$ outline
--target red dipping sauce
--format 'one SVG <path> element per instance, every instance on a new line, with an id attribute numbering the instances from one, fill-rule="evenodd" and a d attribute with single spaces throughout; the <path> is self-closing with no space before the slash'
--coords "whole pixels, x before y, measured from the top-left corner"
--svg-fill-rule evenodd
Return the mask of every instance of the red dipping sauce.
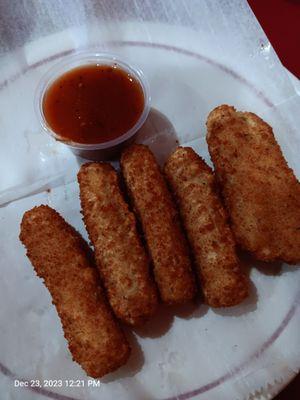
<path id="1" fill-rule="evenodd" d="M 42 101 L 42 108 L 45 120 L 54 133 L 64 141 L 85 144 L 98 144 L 113 140 L 128 132 L 137 122 L 144 111 L 145 103 L 143 88 L 138 80 L 128 72 L 116 65 L 107 65 L 94 64 L 90 65 L 83 65 L 70 70 L 59 77 L 47 88 Z"/>

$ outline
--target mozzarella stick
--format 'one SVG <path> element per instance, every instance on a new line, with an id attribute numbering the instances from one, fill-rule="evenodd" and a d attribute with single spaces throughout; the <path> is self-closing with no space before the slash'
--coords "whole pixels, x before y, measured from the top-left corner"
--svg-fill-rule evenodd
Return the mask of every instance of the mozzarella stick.
<path id="1" fill-rule="evenodd" d="M 178 215 L 169 191 L 152 152 L 145 145 L 133 145 L 123 152 L 121 159 L 121 166 L 126 185 L 136 213 L 141 223 L 148 249 L 152 259 L 154 271 L 154 275 L 160 294 L 162 301 L 168 304 L 173 304 L 186 302 L 194 297 L 196 290 L 194 278 L 192 272 L 188 249 L 186 241 L 180 227 Z"/>
<path id="2" fill-rule="evenodd" d="M 97 270 L 92 265 L 88 254 L 87 245 L 78 233 L 54 210 L 47 206 L 42 205 L 26 212 L 22 218 L 20 238 L 27 250 L 27 254 L 38 276 L 42 278 L 52 297 L 63 326 L 64 334 L 74 361 L 78 362 L 90 377 L 97 378 L 115 370 L 127 362 L 130 352 L 130 348 L 123 333 L 114 318 L 100 286 Z"/>
<path id="3" fill-rule="evenodd" d="M 168 180 L 178 202 L 181 215 L 194 255 L 197 270 L 202 287 L 205 300 L 207 304 L 213 307 L 224 307 L 236 305 L 245 299 L 248 294 L 248 282 L 241 270 L 235 249 L 235 245 L 231 231 L 226 219 L 226 215 L 215 188 L 214 174 L 209 166 L 190 148 L 178 147 L 165 164 L 165 173 Z"/>
<path id="4" fill-rule="evenodd" d="M 107 292 L 108 298 L 114 312 L 118 318 L 131 325 L 138 325 L 146 321 L 154 312 L 157 306 L 157 293 L 149 273 L 149 264 L 147 256 L 138 236 L 134 214 L 130 212 L 120 190 L 117 174 L 110 164 L 102 163 L 89 163 L 81 166 L 78 177 L 83 218 L 91 241 L 94 247 L 96 262 L 105 287 Z"/>
<path id="5" fill-rule="evenodd" d="M 213 110 L 209 115 L 207 121 L 207 141 L 211 157 L 215 166 L 216 174 L 231 221 L 233 232 L 238 243 L 245 249 L 253 253 L 257 259 L 265 261 L 284 261 L 288 263 L 295 264 L 300 261 L 300 184 L 293 172 L 288 166 L 270 126 L 253 113 L 236 111 L 233 107 L 222 105 Z"/>

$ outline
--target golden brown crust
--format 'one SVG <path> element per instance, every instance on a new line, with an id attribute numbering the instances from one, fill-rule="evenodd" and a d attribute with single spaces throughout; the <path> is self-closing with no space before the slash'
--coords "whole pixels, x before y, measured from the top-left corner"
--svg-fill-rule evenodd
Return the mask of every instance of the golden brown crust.
<path id="1" fill-rule="evenodd" d="M 117 317 L 131 325 L 139 325 L 148 319 L 154 312 L 157 306 L 157 296 L 155 287 L 149 275 L 149 263 L 144 249 L 139 239 L 136 227 L 136 222 L 133 213 L 129 211 L 128 206 L 125 202 L 119 187 L 117 174 L 110 164 L 102 163 L 89 163 L 82 166 L 78 174 L 78 179 L 80 187 L 80 195 L 85 224 L 91 241 L 95 249 L 96 261 L 107 292 L 109 301 Z"/>
<path id="2" fill-rule="evenodd" d="M 208 133 L 207 138 L 210 154 L 216 170 L 216 174 L 221 187 L 226 207 L 230 215 L 233 231 L 237 241 L 242 247 L 251 252 L 259 259 L 266 261 L 280 260 L 290 263 L 297 263 L 300 259 L 300 185 L 293 172 L 288 166 L 276 141 L 271 127 L 253 113 L 243 112 L 236 112 L 233 107 L 223 105 L 213 110 L 209 115 L 207 122 Z"/>
<path id="3" fill-rule="evenodd" d="M 129 194 L 131 198 L 136 212 L 141 222 L 147 244 L 153 263 L 155 279 L 159 289 L 162 301 L 169 304 L 173 304 L 185 302 L 192 299 L 196 292 L 195 281 L 192 273 L 187 244 L 180 227 L 178 215 L 167 187 L 154 156 L 147 146 L 141 145 L 132 145 L 122 153 L 121 164 L 123 174 Z"/>
<path id="4" fill-rule="evenodd" d="M 235 250 L 235 245 L 231 231 L 227 223 L 225 212 L 215 189 L 215 184 L 213 172 L 199 156 L 190 148 L 179 147 L 171 155 L 165 164 L 165 173 L 177 200 L 181 215 L 194 256 L 206 303 L 213 307 L 223 307 L 236 305 L 245 299 L 248 294 L 248 282 L 241 270 Z"/>
<path id="5" fill-rule="evenodd" d="M 20 238 L 27 250 L 27 254 L 38 276 L 42 278 L 52 297 L 63 326 L 65 336 L 74 360 L 79 363 L 89 376 L 97 378 L 115 370 L 126 362 L 130 353 L 130 349 L 126 339 L 114 318 L 99 284 L 99 279 L 96 269 L 92 267 L 86 249 L 87 245 L 78 233 L 54 210 L 47 206 L 42 205 L 26 212 L 22 218 Z"/>

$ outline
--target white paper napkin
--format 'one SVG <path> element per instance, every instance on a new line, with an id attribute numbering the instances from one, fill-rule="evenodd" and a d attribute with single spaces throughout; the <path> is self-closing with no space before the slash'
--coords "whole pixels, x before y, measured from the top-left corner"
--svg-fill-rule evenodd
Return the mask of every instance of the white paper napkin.
<path id="1" fill-rule="evenodd" d="M 4 400 L 41 399 L 46 396 L 58 399 L 137 399 L 198 398 L 202 400 L 269 398 L 300 369 L 299 327 L 299 268 L 285 265 L 280 269 L 258 265 L 249 269 L 254 292 L 246 303 L 232 309 L 216 311 L 199 304 L 174 309 L 162 308 L 145 329 L 133 333 L 127 332 L 134 353 L 127 366 L 102 380 L 100 388 L 88 386 L 88 379 L 80 367 L 72 362 L 57 315 L 49 294 L 34 272 L 18 239 L 20 220 L 25 210 L 42 203 L 48 204 L 56 209 L 86 237 L 81 220 L 76 174 L 82 161 L 75 158 L 66 148 L 43 133 L 38 125 L 33 106 L 36 86 L 44 73 L 63 56 L 79 49 L 106 50 L 117 54 L 143 70 L 149 80 L 153 108 L 145 125 L 139 134 L 138 140 L 151 145 L 161 164 L 168 153 L 178 142 L 191 145 L 209 162 L 205 139 L 205 122 L 208 112 L 221 103 L 234 104 L 238 109 L 256 112 L 270 123 L 289 163 L 300 177 L 299 97 L 263 32 L 245 1 L 123 1 L 36 1 L 29 8 L 16 7 L 13 1 L 0 6 L 1 24 L 6 30 L 0 41 L 1 48 L 7 52 L 1 55 L 0 105 L 1 109 L 0 126 L 1 143 L 0 152 L 0 222 L 1 279 L 0 284 L 0 383 Z M 39 392 L 14 386 L 14 381 L 22 378 L 37 380 L 63 379 L 63 387 L 41 387 Z M 65 380 L 84 380 L 84 387 L 66 387 Z M 4 20 L 11 22 L 6 27 Z"/>

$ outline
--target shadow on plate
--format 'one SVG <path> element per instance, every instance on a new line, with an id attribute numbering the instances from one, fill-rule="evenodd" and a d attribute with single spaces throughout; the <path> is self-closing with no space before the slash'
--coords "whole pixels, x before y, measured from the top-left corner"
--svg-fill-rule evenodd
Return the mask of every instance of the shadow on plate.
<path id="1" fill-rule="evenodd" d="M 107 375 L 103 378 L 101 378 L 102 383 L 107 383 L 112 382 L 121 378 L 125 378 L 132 377 L 141 370 L 144 364 L 144 357 L 143 352 L 135 336 L 132 332 L 127 326 L 123 326 L 124 331 L 131 348 L 131 354 L 127 363 L 116 371 L 112 373 Z"/>
<path id="2" fill-rule="evenodd" d="M 248 273 L 250 272 L 251 268 L 255 267 L 257 269 L 262 273 L 266 275 L 276 276 L 280 276 L 282 273 L 282 265 L 284 265 L 280 262 L 265 262 L 257 260 L 253 257 L 250 253 L 243 250 L 239 250 L 238 253 L 240 259 L 245 267 L 248 271 Z"/>
<path id="3" fill-rule="evenodd" d="M 160 304 L 159 308 L 155 314 L 144 326 L 135 328 L 135 332 L 141 337 L 146 337 L 155 338 L 163 336 L 171 327 L 173 323 L 175 317 L 189 320 L 193 318 L 200 318 L 207 313 L 208 307 L 200 301 L 199 297 L 185 304 L 179 305 L 167 306 L 169 305 Z"/>
<path id="4" fill-rule="evenodd" d="M 242 266 L 246 275 L 249 276 L 252 268 L 256 268 L 259 272 L 265 275 L 274 277 L 282 275 L 286 270 L 290 270 L 289 266 L 285 267 L 283 263 L 279 262 L 266 262 L 260 261 L 254 258 L 249 252 L 239 249 L 238 251 L 238 255 L 242 263 Z M 248 298 L 241 304 L 234 307 L 228 308 L 212 309 L 216 313 L 225 316 L 239 316 L 254 311 L 257 307 L 257 299 L 258 301 L 257 291 L 253 283 L 250 280 L 250 293 Z"/>
<path id="5" fill-rule="evenodd" d="M 249 296 L 240 304 L 232 307 L 216 308 L 212 308 L 213 312 L 220 315 L 225 316 L 231 316 L 236 317 L 247 314 L 256 310 L 257 308 L 257 303 L 258 297 L 256 288 L 254 284 L 249 279 Z"/>
<path id="6" fill-rule="evenodd" d="M 179 144 L 178 138 L 174 127 L 168 118 L 164 114 L 157 110 L 153 108 L 151 108 L 147 119 L 135 138 L 135 143 L 142 143 L 148 146 L 152 151 L 155 155 L 158 162 L 160 166 L 164 166 L 163 165 L 170 154 Z"/>
<path id="7" fill-rule="evenodd" d="M 160 304 L 160 305 L 156 313 L 144 326 L 133 329 L 134 333 L 132 332 L 131 328 L 124 326 L 123 327 L 125 334 L 129 342 L 131 349 L 131 354 L 127 363 L 116 371 L 108 375 L 101 379 L 103 383 L 108 383 L 119 379 L 132 377 L 142 369 L 144 362 L 144 355 L 135 335 L 142 337 L 154 338 L 163 336 L 171 327 L 175 316 L 185 319 L 200 318 L 205 315 L 208 309 L 206 305 L 202 304 L 199 298 L 182 305 L 170 306 Z"/>

